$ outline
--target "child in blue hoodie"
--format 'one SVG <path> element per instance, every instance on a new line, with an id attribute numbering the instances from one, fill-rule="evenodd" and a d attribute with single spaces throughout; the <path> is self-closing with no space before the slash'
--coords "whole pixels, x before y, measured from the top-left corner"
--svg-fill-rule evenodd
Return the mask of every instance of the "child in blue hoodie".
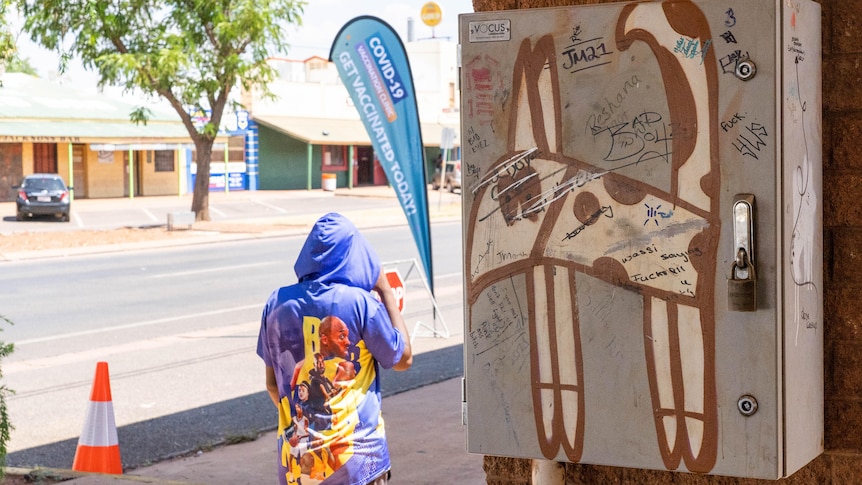
<path id="1" fill-rule="evenodd" d="M 378 367 L 406 370 L 412 365 L 412 351 L 406 326 L 398 309 L 398 302 L 384 274 L 378 257 L 367 241 L 347 218 L 337 213 L 329 213 L 316 222 L 298 256 L 294 269 L 299 282 L 273 291 L 263 310 L 257 352 L 266 364 L 266 387 L 278 410 L 279 483 L 308 485 L 316 483 L 339 485 L 385 484 L 391 467 L 383 425 Z"/>

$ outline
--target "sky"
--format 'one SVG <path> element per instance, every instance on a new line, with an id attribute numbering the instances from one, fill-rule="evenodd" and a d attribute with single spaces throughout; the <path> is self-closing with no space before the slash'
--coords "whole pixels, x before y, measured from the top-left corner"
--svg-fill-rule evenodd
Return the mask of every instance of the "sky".
<path id="1" fill-rule="evenodd" d="M 439 25 L 432 29 L 423 23 L 420 17 L 421 9 L 427 0 L 403 1 L 381 0 L 310 0 L 305 10 L 301 31 L 288 33 L 288 42 L 292 47 L 287 57 L 302 59 L 311 55 L 328 56 L 332 41 L 343 25 L 351 19 L 361 15 L 372 15 L 380 18 L 392 26 L 406 43 L 408 18 L 413 18 L 415 40 L 419 40 L 433 37 L 442 38 L 457 42 L 458 14 L 473 12 L 472 0 L 434 0 L 442 9 L 443 17 Z"/>
<path id="2" fill-rule="evenodd" d="M 287 53 L 279 56 L 300 60 L 316 55 L 324 58 L 328 56 L 332 41 L 338 32 L 350 19 L 362 15 L 370 15 L 379 17 L 395 29 L 403 41 L 407 43 L 408 18 L 413 18 L 414 39 L 444 38 L 457 43 L 458 14 L 473 12 L 472 0 L 434 0 L 441 8 L 443 17 L 439 25 L 432 29 L 423 23 L 420 16 L 422 7 L 427 0 L 400 1 L 396 0 L 308 0 L 302 18 L 302 28 L 288 28 L 286 39 L 290 47 Z M 54 78 L 58 64 L 58 56 L 35 45 L 23 34 L 19 39 L 19 49 L 22 56 L 28 58 L 41 77 Z M 95 74 L 87 71 L 77 62 L 73 62 L 65 77 L 77 86 L 94 89 L 98 78 Z"/>

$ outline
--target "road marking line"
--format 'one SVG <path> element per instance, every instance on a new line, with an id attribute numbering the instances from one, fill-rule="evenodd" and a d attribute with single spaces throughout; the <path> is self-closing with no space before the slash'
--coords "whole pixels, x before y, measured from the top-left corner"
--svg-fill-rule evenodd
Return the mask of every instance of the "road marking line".
<path id="1" fill-rule="evenodd" d="M 158 218 L 148 209 L 146 208 L 141 208 L 142 212 L 146 215 L 154 222 L 160 222 Z"/>
<path id="2" fill-rule="evenodd" d="M 248 345 L 256 344 L 260 323 L 256 321 L 249 321 L 230 325 L 165 336 L 161 336 L 150 339 L 128 342 L 123 344 L 80 351 L 21 361 L 4 363 L 3 370 L 5 376 L 10 376 L 22 371 L 29 371 L 50 368 L 95 360 L 103 360 L 115 354 L 127 355 L 133 352 L 157 349 L 176 344 L 186 342 L 192 339 L 199 340 L 230 336 L 244 335 L 255 342 Z M 232 349 L 226 352 L 231 355 L 238 353 L 238 349 Z M 239 351 L 246 352 L 248 348 L 244 347 Z M 192 360 L 201 360 L 200 356 Z"/>
<path id="3" fill-rule="evenodd" d="M 135 328 L 171 322 L 220 314 L 235 311 L 243 311 L 251 309 L 258 309 L 262 310 L 265 302 L 257 304 L 228 308 L 177 316 L 151 320 L 104 328 L 69 333 L 36 338 L 14 342 L 15 346 L 27 345 L 35 343 L 48 342 L 68 338 L 91 335 Z"/>
<path id="4" fill-rule="evenodd" d="M 261 262 L 259 263 L 251 263 L 242 265 L 226 266 L 196 270 L 150 275 L 149 278 L 161 278 L 191 275 L 231 270 L 243 268 L 249 268 L 261 266 L 272 266 L 272 262 Z"/>
<path id="5" fill-rule="evenodd" d="M 259 200 L 255 199 L 251 199 L 251 202 L 255 203 L 262 206 L 270 208 L 278 212 L 283 213 L 288 213 L 288 211 L 278 206 Z"/>

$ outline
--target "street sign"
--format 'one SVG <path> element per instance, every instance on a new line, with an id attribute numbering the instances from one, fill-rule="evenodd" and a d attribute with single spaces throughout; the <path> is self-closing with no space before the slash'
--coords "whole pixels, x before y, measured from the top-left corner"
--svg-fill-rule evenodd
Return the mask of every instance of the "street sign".
<path id="1" fill-rule="evenodd" d="M 404 304 L 405 289 L 403 281 L 397 269 L 385 270 L 385 274 L 395 296 L 398 302 L 399 311 L 403 312 Z"/>
<path id="2" fill-rule="evenodd" d="M 455 134 L 455 130 L 450 127 L 443 127 L 441 135 L 441 141 L 440 148 L 445 150 L 454 149 Z"/>
<path id="3" fill-rule="evenodd" d="M 432 27 L 439 25 L 442 19 L 442 9 L 436 2 L 428 2 L 422 6 L 420 18 L 427 26 Z"/>

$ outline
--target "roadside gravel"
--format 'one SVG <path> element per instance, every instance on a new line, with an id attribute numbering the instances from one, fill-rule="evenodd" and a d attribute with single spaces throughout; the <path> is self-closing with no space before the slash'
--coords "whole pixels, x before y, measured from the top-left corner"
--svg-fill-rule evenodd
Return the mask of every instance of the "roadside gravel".
<path id="1" fill-rule="evenodd" d="M 20 252 L 107 245 L 161 241 L 175 241 L 215 233 L 248 234 L 257 234 L 274 231 L 282 231 L 290 229 L 297 229 L 297 226 L 278 224 L 258 224 L 211 222 L 196 222 L 190 230 L 178 230 L 168 231 L 166 226 L 134 227 L 127 227 L 108 230 L 77 230 L 46 232 L 24 232 L 9 234 L 0 234 L 0 254 Z"/>

